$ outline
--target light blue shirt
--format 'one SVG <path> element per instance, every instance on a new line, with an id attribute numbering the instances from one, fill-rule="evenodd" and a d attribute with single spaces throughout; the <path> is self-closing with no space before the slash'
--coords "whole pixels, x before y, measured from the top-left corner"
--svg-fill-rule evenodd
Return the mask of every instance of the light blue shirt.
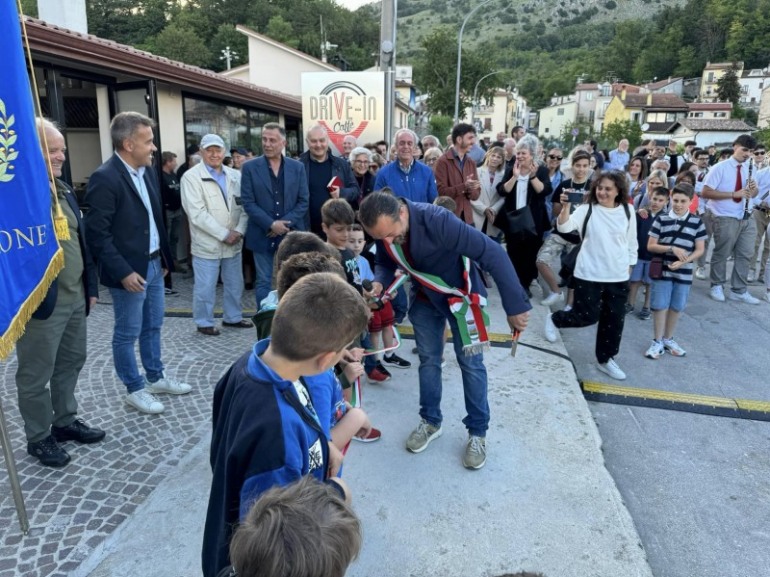
<path id="1" fill-rule="evenodd" d="M 149 247 L 149 253 L 154 253 L 160 249 L 160 244 L 159 233 L 154 218 L 148 190 L 143 177 L 145 172 L 146 167 L 141 167 L 137 170 L 129 165 L 116 153 L 118 157 L 125 166 L 140 197 L 148 213 L 149 219 L 150 240 Z"/>
<path id="2" fill-rule="evenodd" d="M 609 162 L 612 169 L 624 171 L 630 160 L 630 155 L 627 151 L 623 152 L 617 149 L 610 151 L 609 156 Z"/>
<path id="3" fill-rule="evenodd" d="M 217 171 L 217 170 L 209 166 L 204 164 L 211 177 L 217 182 L 223 195 L 226 207 L 230 205 L 228 203 L 227 190 L 227 177 L 224 170 Z"/>

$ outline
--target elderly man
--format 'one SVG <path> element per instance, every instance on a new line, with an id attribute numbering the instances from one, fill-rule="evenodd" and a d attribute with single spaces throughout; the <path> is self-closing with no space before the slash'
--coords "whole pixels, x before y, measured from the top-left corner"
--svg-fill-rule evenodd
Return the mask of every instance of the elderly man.
<path id="1" fill-rule="evenodd" d="M 321 220 L 321 207 L 329 198 L 343 198 L 349 202 L 355 201 L 358 197 L 359 191 L 349 163 L 344 159 L 331 154 L 329 148 L 328 134 L 325 128 L 319 124 L 310 128 L 306 134 L 306 142 L 308 146 L 308 150 L 300 155 L 299 160 L 304 166 L 309 190 L 309 230 L 324 238 Z"/>
<path id="2" fill-rule="evenodd" d="M 66 149 L 64 138 L 54 124 L 39 117 L 36 122 L 44 155 L 48 158 L 53 172 L 58 200 L 68 224 L 71 239 L 59 241 L 64 252 L 64 267 L 50 287 L 42 303 L 33 314 L 16 346 L 18 364 L 16 380 L 19 407 L 27 440 L 27 452 L 46 466 L 61 467 L 70 462 L 70 455 L 59 443 L 72 440 L 87 444 L 99 442 L 105 437 L 105 432 L 87 425 L 77 417 L 78 405 L 75 395 L 75 388 L 86 359 L 86 317 L 98 298 L 96 270 L 86 245 L 78 204 L 71 188 L 60 180 Z"/>
<path id="3" fill-rule="evenodd" d="M 450 326 L 456 358 L 461 371 L 467 415 L 462 421 L 469 432 L 461 463 L 467 468 L 479 469 L 486 463 L 486 438 L 490 417 L 487 376 L 482 352 L 489 344 L 485 326 L 472 320 L 482 318 L 482 307 L 486 301 L 486 291 L 480 271 L 489 271 L 499 291 L 510 328 L 521 331 L 527 326 L 531 305 L 502 247 L 485 234 L 464 224 L 443 208 L 398 198 L 381 191 L 375 191 L 362 201 L 359 216 L 362 225 L 377 242 L 375 278 L 371 292 L 378 294 L 392 281 L 397 268 L 407 271 L 417 282 L 412 283 L 412 305 L 408 313 L 414 329 L 419 358 L 420 422 L 406 441 L 407 450 L 418 454 L 442 434 L 442 360 L 446 324 Z M 462 309 L 449 308 L 459 289 L 466 295 Z"/>
<path id="4" fill-rule="evenodd" d="M 306 230 L 308 214 L 309 194 L 305 168 L 301 162 L 284 157 L 282 152 L 286 144 L 286 129 L 278 123 L 266 123 L 262 130 L 262 141 L 263 155 L 244 164 L 242 171 L 241 192 L 243 207 L 249 218 L 245 242 L 246 246 L 253 252 L 257 275 L 256 302 L 258 308 L 271 290 L 273 259 L 277 247 L 290 230 Z"/>
<path id="5" fill-rule="evenodd" d="M 240 204 L 240 190 L 241 176 L 239 172 L 224 165 L 225 143 L 217 134 L 207 134 L 200 141 L 200 152 L 202 162 L 184 174 L 181 182 L 182 204 L 189 220 L 194 274 L 193 301 L 193 317 L 199 333 L 215 337 L 221 333 L 214 323 L 214 305 L 216 297 L 217 279 L 221 272 L 224 306 L 223 327 L 248 328 L 253 325 L 242 318 L 241 298 L 243 290 L 243 277 L 241 265 L 241 252 L 248 221 L 248 217 Z"/>
<path id="6" fill-rule="evenodd" d="M 618 144 L 617 148 L 609 152 L 609 169 L 625 171 L 630 159 L 630 155 L 628 151 L 629 143 L 627 139 L 621 139 Z"/>
<path id="7" fill-rule="evenodd" d="M 505 158 L 505 168 L 507 169 L 511 167 L 515 161 L 515 154 L 516 140 L 513 138 L 507 138 L 503 140 L 504 146 L 503 146 Z"/>
<path id="8" fill-rule="evenodd" d="M 455 215 L 473 227 L 473 210 L 470 202 L 479 199 L 481 187 L 477 171 L 477 166 L 470 152 L 476 141 L 476 129 L 470 124 L 460 123 L 453 128 L 452 135 L 453 145 L 437 161 L 434 168 L 435 177 L 439 195 L 451 198 L 456 204 Z"/>
<path id="9" fill-rule="evenodd" d="M 401 129 L 396 132 L 394 139 L 396 148 L 396 159 L 385 166 L 378 172 L 375 184 L 375 191 L 386 187 L 390 188 L 396 196 L 406 198 L 414 202 L 423 202 L 432 203 L 438 194 L 432 170 L 427 166 L 414 160 L 413 153 L 418 141 L 416 134 L 411 129 Z"/>
<path id="10" fill-rule="evenodd" d="M 173 263 L 164 226 L 157 174 L 152 169 L 154 146 L 154 120 L 135 112 L 122 112 L 113 118 L 110 128 L 115 154 L 92 174 L 88 184 L 86 200 L 90 207 L 85 219 L 88 245 L 99 266 L 101 283 L 109 288 L 112 297 L 115 320 L 112 345 L 116 373 L 127 389 L 126 403 L 143 413 L 156 414 L 164 411 L 164 406 L 152 393 L 188 394 L 191 390 L 190 385 L 165 376 L 161 353 L 161 331 L 164 315 L 164 276 L 173 270 Z M 135 346 L 137 339 L 146 376 L 140 374 L 136 363 Z"/>
<path id="11" fill-rule="evenodd" d="M 438 139 L 438 138 L 433 135 L 427 135 L 422 138 L 421 142 L 423 151 L 427 151 L 430 148 L 438 148 L 441 150 L 442 148 Z"/>
<path id="12" fill-rule="evenodd" d="M 348 134 L 343 138 L 342 145 L 342 152 L 341 157 L 344 159 L 349 159 L 349 156 L 353 149 L 358 146 L 357 138 L 352 135 Z"/>

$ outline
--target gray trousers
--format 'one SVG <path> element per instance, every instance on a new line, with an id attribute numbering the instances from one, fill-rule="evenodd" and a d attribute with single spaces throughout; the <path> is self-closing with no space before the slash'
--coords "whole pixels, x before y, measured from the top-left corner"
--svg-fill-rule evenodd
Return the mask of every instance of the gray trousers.
<path id="1" fill-rule="evenodd" d="M 19 409 L 24 422 L 25 433 L 28 442 L 38 442 L 50 435 L 51 425 L 62 427 L 72 424 L 77 414 L 78 405 L 74 393 L 79 374 L 86 360 L 86 319 L 84 298 L 79 298 L 73 304 L 61 306 L 57 304 L 51 316 L 45 320 L 30 319 L 24 334 L 18 341 L 16 347 L 18 365 L 16 380 Z"/>
<path id="2" fill-rule="evenodd" d="M 750 270 L 754 270 L 757 263 L 757 259 L 760 258 L 758 273 L 757 278 L 764 278 L 766 263 L 770 257 L 770 235 L 766 234 L 766 230 L 770 222 L 770 214 L 756 209 L 752 211 L 752 217 L 756 224 L 756 237 L 753 256 Z M 762 247 L 762 255 L 759 254 Z"/>
<path id="3" fill-rule="evenodd" d="M 722 217 L 714 216 L 713 221 L 713 230 L 714 248 L 711 259 L 710 278 L 711 286 L 726 284 L 726 270 L 728 257 L 732 255 L 734 259 L 734 266 L 731 278 L 731 289 L 738 294 L 746 292 L 748 284 L 747 278 L 750 269 L 756 235 L 756 222 L 751 218 L 745 220 L 729 217 Z"/>
<path id="4" fill-rule="evenodd" d="M 705 267 L 709 247 L 713 234 L 713 221 L 715 217 L 713 215 L 710 211 L 706 210 L 701 216 L 702 221 L 704 224 L 707 236 L 705 240 L 705 249 L 702 255 L 697 259 L 696 266 L 701 268 Z"/>

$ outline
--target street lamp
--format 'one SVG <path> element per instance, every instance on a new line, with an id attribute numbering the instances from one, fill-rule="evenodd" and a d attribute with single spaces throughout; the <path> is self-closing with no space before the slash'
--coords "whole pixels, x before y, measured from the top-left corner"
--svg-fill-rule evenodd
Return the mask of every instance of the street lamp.
<path id="1" fill-rule="evenodd" d="M 454 118 L 454 124 L 456 125 L 459 120 L 459 110 L 460 88 L 461 66 L 461 56 L 462 40 L 464 29 L 468 21 L 475 12 L 485 5 L 491 2 L 493 0 L 485 0 L 468 13 L 461 26 L 458 38 L 457 72 L 456 77 L 455 103 Z"/>
<path id="2" fill-rule="evenodd" d="M 232 50 L 230 46 L 226 46 L 225 49 L 221 50 L 222 55 L 218 59 L 225 61 L 227 70 L 231 70 L 231 62 L 235 60 L 239 60 L 239 54 L 234 50 Z"/>
<path id="3" fill-rule="evenodd" d="M 489 77 L 506 71 L 502 70 L 498 70 L 487 74 L 481 77 L 477 82 L 474 88 L 472 103 L 471 110 L 471 124 L 473 124 L 474 116 L 474 104 L 477 98 L 477 91 L 480 84 L 483 80 Z"/>

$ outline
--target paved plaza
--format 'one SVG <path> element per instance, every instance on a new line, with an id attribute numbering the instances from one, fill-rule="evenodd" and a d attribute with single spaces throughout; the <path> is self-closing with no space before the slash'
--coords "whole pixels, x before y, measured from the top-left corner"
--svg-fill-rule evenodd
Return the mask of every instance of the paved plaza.
<path id="1" fill-rule="evenodd" d="M 397 371 L 392 382 L 364 389 L 365 406 L 384 436 L 380 443 L 352 446 L 343 474 L 353 489 L 355 507 L 363 522 L 365 538 L 362 556 L 349 572 L 350 576 L 489 576 L 525 568 L 562 576 L 651 576 L 634 525 L 604 464 L 599 435 L 577 385 L 575 374 L 560 345 L 549 345 L 539 335 L 545 308 L 536 306 L 524 343 L 555 350 L 556 356 L 522 345 L 513 360 L 507 347 L 496 347 L 487 355 L 493 415 L 488 440 L 489 460 L 484 470 L 467 472 L 459 463 L 466 432 L 459 421 L 464 415 L 457 363 L 450 355 L 445 378 L 445 434 L 424 453 L 412 456 L 403 449 L 404 440 L 417 421 L 417 370 Z M 189 310 L 191 280 L 175 274 L 179 295 L 167 298 L 167 317 L 163 331 L 166 372 L 193 385 L 193 393 L 182 397 L 162 396 L 167 412 L 157 416 L 142 415 L 123 404 L 124 391 L 114 373 L 111 355 L 112 310 L 106 290 L 89 321 L 88 360 L 77 391 L 83 419 L 108 431 L 106 442 L 92 446 L 65 444 L 73 463 L 60 470 L 44 468 L 26 454 L 21 421 L 15 406 L 15 358 L 0 366 L 2 396 L 31 525 L 28 536 L 20 533 L 5 470 L 0 472 L 0 577 L 160 575 L 186 577 L 199 575 L 200 540 L 210 479 L 208 452 L 211 392 L 219 376 L 253 341 L 252 330 L 224 329 L 220 338 L 197 335 L 192 321 L 179 311 Z M 490 298 L 494 332 L 507 332 L 496 293 Z M 406 339 L 403 355 L 418 364 Z M 244 309 L 253 308 L 252 294 L 244 295 Z"/>

